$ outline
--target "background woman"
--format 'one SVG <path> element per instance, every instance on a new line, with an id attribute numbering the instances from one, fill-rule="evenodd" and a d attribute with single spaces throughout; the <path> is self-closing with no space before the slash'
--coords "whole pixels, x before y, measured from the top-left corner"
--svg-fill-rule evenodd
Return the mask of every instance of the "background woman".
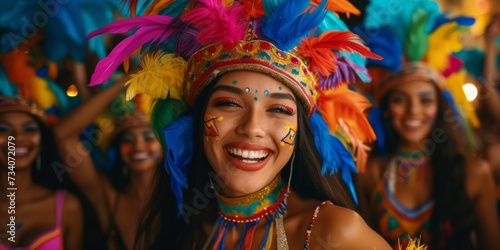
<path id="1" fill-rule="evenodd" d="M 143 113 L 126 113 L 124 107 L 114 102 L 110 109 L 116 117 L 122 115 L 122 119 L 116 123 L 108 152 L 114 151 L 114 165 L 109 175 L 95 167 L 88 150 L 100 150 L 92 146 L 87 147 L 80 138 L 81 132 L 98 117 L 113 100 L 117 98 L 123 88 L 123 82 L 119 81 L 83 103 L 62 119 L 55 129 L 58 144 L 64 164 L 69 168 L 69 175 L 76 185 L 95 208 L 102 230 L 108 237 L 108 249 L 132 249 L 141 211 L 150 198 L 148 190 L 154 172 L 162 158 L 161 146 L 154 136 L 147 115 Z M 85 132 L 100 144 L 104 143 L 104 131 L 95 130 Z"/>
<path id="2" fill-rule="evenodd" d="M 9 225 L 14 215 L 15 225 L 12 233 L 0 238 L 0 249 L 63 249 L 82 249 L 83 215 L 79 200 L 72 194 L 62 190 L 54 190 L 62 187 L 62 183 L 57 177 L 51 165 L 55 161 L 54 144 L 52 134 L 43 121 L 43 112 L 34 104 L 21 99 L 2 96 L 0 100 L 0 184 L 2 188 L 1 195 L 5 198 L 0 199 L 0 220 L 3 225 Z M 12 204 L 8 195 L 12 193 L 8 188 L 15 187 L 15 205 L 9 208 Z M 8 149 L 10 145 L 15 145 L 13 150 Z M 8 161 L 14 161 L 13 165 Z"/>
<path id="3" fill-rule="evenodd" d="M 450 16 L 440 11 L 438 2 L 418 0 L 402 5 L 401 9 L 390 14 L 388 18 L 380 19 L 380 10 L 387 9 L 387 2 L 373 1 L 366 7 L 365 31 L 376 30 L 380 32 L 362 32 L 369 47 L 385 59 L 378 61 L 369 61 L 369 68 L 375 81 L 365 88 L 377 107 L 370 110 L 370 121 L 377 135 L 376 147 L 372 159 L 368 163 L 366 173 L 360 176 L 359 189 L 362 196 L 360 203 L 365 209 L 365 219 L 396 248 L 400 235 L 421 236 L 423 242 L 433 249 L 497 249 L 499 230 L 496 222 L 494 190 L 490 167 L 484 160 L 474 156 L 474 142 L 471 126 L 480 126 L 472 105 L 465 97 L 462 86 L 466 81 L 467 74 L 460 59 L 453 54 L 461 49 L 460 33 L 474 23 L 474 19 L 463 16 Z"/>

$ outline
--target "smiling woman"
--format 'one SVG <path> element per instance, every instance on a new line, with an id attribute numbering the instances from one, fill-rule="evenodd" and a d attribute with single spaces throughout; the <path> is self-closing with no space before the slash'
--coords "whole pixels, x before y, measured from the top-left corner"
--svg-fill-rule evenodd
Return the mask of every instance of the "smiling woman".
<path id="1" fill-rule="evenodd" d="M 63 190 L 56 190 L 61 184 L 50 165 L 55 159 L 55 153 L 51 151 L 54 147 L 52 135 L 44 122 L 43 112 L 35 104 L 22 99 L 0 96 L 0 195 L 5 198 L 0 199 L 0 222 L 4 225 L 10 225 L 8 232 L 8 237 L 0 237 L 0 249 L 18 249 L 22 248 L 51 249 L 60 249 L 64 248 L 81 249 L 82 244 L 83 216 L 79 200 L 73 195 Z"/>
<path id="2" fill-rule="evenodd" d="M 352 93 L 343 82 L 352 81 L 358 76 L 368 81 L 360 55 L 376 58 L 361 42 L 358 37 L 347 31 L 333 11 L 356 12 L 349 3 L 337 4 L 332 1 L 174 1 L 166 4 L 162 1 L 153 1 L 144 16 L 110 25 L 93 33 L 118 32 L 144 27 L 138 30 L 97 65 L 92 84 L 103 82 L 122 57 L 143 44 L 158 44 L 147 48 L 153 53 L 146 54 L 141 64 L 142 69 L 126 83 L 129 97 L 142 92 L 156 97 L 152 114 L 152 124 L 165 149 L 165 171 L 159 171 L 152 198 L 140 228 L 136 249 L 298 249 L 319 248 L 360 249 L 389 249 L 388 244 L 368 227 L 354 210 L 356 197 L 352 186 L 351 175 L 364 159 L 356 154 L 366 154 L 361 137 L 371 133 L 368 125 L 365 130 L 359 128 L 368 123 L 363 113 L 367 100 Z M 174 120 L 164 118 L 186 103 L 189 109 Z M 336 87 L 346 97 L 337 103 L 333 99 Z M 317 100 L 323 100 L 321 109 L 317 108 Z M 322 95 L 323 90 L 332 90 L 329 95 Z M 336 107 L 339 112 L 327 113 Z"/>

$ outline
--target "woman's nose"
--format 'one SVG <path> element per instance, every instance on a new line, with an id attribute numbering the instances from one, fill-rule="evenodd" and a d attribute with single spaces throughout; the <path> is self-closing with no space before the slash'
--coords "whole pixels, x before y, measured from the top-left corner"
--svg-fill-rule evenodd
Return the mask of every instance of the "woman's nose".
<path id="1" fill-rule="evenodd" d="M 255 110 L 250 110 L 244 114 L 236 130 L 236 133 L 243 135 L 249 138 L 262 138 L 266 135 L 266 131 L 265 127 L 266 121 L 264 114 Z"/>

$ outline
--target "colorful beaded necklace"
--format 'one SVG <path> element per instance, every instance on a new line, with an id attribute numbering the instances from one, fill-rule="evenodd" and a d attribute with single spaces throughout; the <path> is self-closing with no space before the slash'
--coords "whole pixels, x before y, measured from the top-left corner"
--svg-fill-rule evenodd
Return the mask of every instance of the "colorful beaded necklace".
<path id="1" fill-rule="evenodd" d="M 402 182 L 406 182 L 410 179 L 410 182 L 414 182 L 417 174 L 417 169 L 422 166 L 428 164 L 430 160 L 430 154 L 428 150 L 416 151 L 409 152 L 407 151 L 399 150 L 398 155 L 396 159 L 397 167 L 397 174 L 398 180 Z"/>
<path id="2" fill-rule="evenodd" d="M 242 226 L 242 235 L 238 245 L 238 249 L 250 249 L 252 245 L 253 237 L 258 224 L 264 218 L 267 220 L 266 225 L 266 232 L 263 240 L 258 249 L 270 249 L 273 239 L 273 224 L 276 224 L 278 245 L 284 234 L 283 221 L 283 217 L 287 210 L 287 198 L 290 191 L 285 183 L 284 183 L 279 176 L 268 185 L 262 189 L 256 192 L 243 197 L 233 198 L 225 197 L 219 194 L 217 195 L 219 208 L 219 217 L 215 226 L 212 235 L 217 235 L 214 239 L 213 249 L 225 249 L 225 238 L 230 228 Z"/>

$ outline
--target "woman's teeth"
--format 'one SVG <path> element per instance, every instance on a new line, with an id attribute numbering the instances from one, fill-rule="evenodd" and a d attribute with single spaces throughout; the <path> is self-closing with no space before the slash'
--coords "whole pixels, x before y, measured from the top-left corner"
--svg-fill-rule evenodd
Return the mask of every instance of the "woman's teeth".
<path id="1" fill-rule="evenodd" d="M 231 155 L 239 157 L 243 162 L 248 163 L 255 163 L 262 160 L 263 158 L 267 157 L 268 153 L 268 151 L 262 150 L 246 150 L 235 148 L 228 148 L 227 150 Z"/>
<path id="2" fill-rule="evenodd" d="M 139 161 L 146 160 L 148 156 L 147 153 L 137 153 L 132 155 L 132 160 L 137 161 Z"/>

